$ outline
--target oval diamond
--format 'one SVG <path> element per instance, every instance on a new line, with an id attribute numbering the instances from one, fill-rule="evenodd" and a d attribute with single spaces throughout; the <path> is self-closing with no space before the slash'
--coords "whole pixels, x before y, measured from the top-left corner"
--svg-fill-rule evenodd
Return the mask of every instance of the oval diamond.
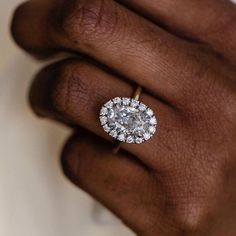
<path id="1" fill-rule="evenodd" d="M 122 142 L 139 144 L 151 138 L 156 131 L 157 121 L 153 111 L 148 107 L 142 103 L 136 100 L 129 98 L 125 98 L 117 97 L 104 104 L 101 109 L 100 116 L 100 121 L 102 126 L 107 133 L 116 139 Z"/>

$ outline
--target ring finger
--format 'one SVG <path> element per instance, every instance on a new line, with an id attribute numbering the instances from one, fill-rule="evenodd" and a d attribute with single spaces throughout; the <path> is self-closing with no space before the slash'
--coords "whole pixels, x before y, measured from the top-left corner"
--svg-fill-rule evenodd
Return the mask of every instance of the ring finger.
<path id="1" fill-rule="evenodd" d="M 59 117 L 59 120 L 63 119 L 87 129 L 104 138 L 109 139 L 101 127 L 99 120 L 99 112 L 102 105 L 110 99 L 117 97 L 130 97 L 133 92 L 133 86 L 119 78 L 89 63 L 71 59 L 50 66 L 39 73 L 34 82 L 31 91 L 30 99 L 33 108 L 37 114 L 49 117 Z M 155 167 L 157 163 L 159 168 L 161 164 L 161 157 L 167 157 L 170 151 L 168 147 L 175 141 L 167 134 L 177 132 L 178 113 L 172 108 L 143 92 L 140 99 L 147 105 L 152 108 L 157 116 L 159 123 L 158 133 L 149 141 L 141 145 L 123 145 L 122 148 L 130 152 L 148 165 Z M 162 159 L 164 164 L 164 159 Z"/>

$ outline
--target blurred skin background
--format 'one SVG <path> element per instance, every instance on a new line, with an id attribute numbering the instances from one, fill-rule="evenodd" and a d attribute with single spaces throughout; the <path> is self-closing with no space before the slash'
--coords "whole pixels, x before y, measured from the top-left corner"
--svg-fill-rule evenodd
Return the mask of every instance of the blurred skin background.
<path id="1" fill-rule="evenodd" d="M 129 236 L 133 234 L 118 220 L 86 194 L 74 186 L 64 177 L 60 167 L 59 158 L 62 147 L 70 132 L 68 129 L 58 124 L 35 117 L 28 106 L 27 95 L 31 80 L 42 64 L 38 62 L 22 52 L 12 41 L 9 32 L 9 27 L 13 11 L 17 5 L 22 2 L 19 0 L 0 0 L 0 125 L 1 129 L 0 136 L 0 236 L 70 236 L 74 235 L 99 236 L 113 235 L 111 236 Z"/>

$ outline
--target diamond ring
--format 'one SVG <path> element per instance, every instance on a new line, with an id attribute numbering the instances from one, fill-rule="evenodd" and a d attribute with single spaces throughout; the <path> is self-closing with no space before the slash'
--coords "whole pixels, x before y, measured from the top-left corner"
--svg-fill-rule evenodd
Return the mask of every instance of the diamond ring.
<path id="1" fill-rule="evenodd" d="M 133 98 L 121 97 L 117 97 L 110 100 L 103 105 L 100 112 L 100 121 L 103 128 L 108 134 L 117 140 L 113 151 L 116 153 L 119 151 L 122 142 L 133 144 L 140 144 L 148 140 L 153 136 L 156 131 L 157 125 L 157 120 L 155 116 L 153 111 L 147 106 L 139 101 L 138 101 L 141 94 L 142 88 L 139 86 L 135 92 Z"/>

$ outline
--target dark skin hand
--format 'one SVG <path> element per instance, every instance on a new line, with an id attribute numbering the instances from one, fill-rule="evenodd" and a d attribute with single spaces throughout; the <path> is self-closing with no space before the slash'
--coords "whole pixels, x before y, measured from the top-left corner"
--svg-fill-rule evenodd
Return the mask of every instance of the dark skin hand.
<path id="1" fill-rule="evenodd" d="M 66 175 L 78 186 L 93 196 L 116 214 L 135 232 L 141 236 L 236 236 L 236 43 L 236 7 L 227 0 L 119 0 L 31 0 L 20 6 L 15 13 L 12 26 L 13 35 L 17 43 L 27 51 L 40 57 L 46 57 L 57 52 L 71 52 L 82 57 L 68 59 L 49 66 L 40 72 L 33 83 L 30 95 L 31 106 L 38 115 L 60 121 L 75 128 L 76 133 L 67 143 L 62 156 L 62 164 Z M 135 84 L 140 84 L 144 89 L 140 100 L 153 109 L 159 121 L 158 132 L 150 141 L 140 145 L 123 145 L 118 155 L 112 154 L 109 136 L 103 131 L 98 119 L 100 107 L 108 100 L 117 96 L 131 96 Z"/>

